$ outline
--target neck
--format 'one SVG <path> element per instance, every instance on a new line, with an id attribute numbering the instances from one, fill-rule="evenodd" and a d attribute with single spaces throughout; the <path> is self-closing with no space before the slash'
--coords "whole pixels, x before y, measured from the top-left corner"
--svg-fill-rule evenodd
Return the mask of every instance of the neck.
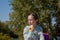
<path id="1" fill-rule="evenodd" d="M 37 24 L 34 24 L 36 25 L 33 25 L 35 28 Z"/>

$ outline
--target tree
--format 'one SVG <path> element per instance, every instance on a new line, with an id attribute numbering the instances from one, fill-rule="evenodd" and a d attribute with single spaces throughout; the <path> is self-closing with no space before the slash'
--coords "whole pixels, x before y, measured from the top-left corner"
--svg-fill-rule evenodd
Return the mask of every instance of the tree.
<path id="1" fill-rule="evenodd" d="M 60 11 L 59 8 L 60 6 L 58 5 L 59 4 L 59 0 L 11 0 L 10 4 L 12 5 L 12 10 L 13 10 L 13 12 L 11 12 L 11 14 L 9 14 L 10 15 L 10 26 L 15 28 L 12 28 L 12 30 L 16 29 L 16 33 L 19 35 L 19 38 L 20 40 L 23 40 L 23 36 L 22 36 L 23 34 L 22 33 L 23 33 L 23 29 L 25 27 L 25 25 L 27 25 L 27 16 L 29 14 L 29 12 L 37 13 L 39 17 L 39 22 L 41 26 L 43 27 L 44 30 L 44 32 L 48 32 L 49 34 L 52 35 L 52 30 L 53 28 L 52 28 L 52 24 L 51 23 L 52 22 L 52 18 L 55 17 L 59 18 L 57 17 L 58 14 L 56 16 L 52 16 L 55 15 L 58 10 Z M 57 19 L 60 20 L 60 19 Z M 58 21 L 55 21 L 58 22 Z M 45 30 L 45 29 L 47 29 Z M 47 30 L 47 31 L 46 31 Z"/>
<path id="2" fill-rule="evenodd" d="M 9 29 L 7 24 L 3 22 L 0 21 L 0 40 L 13 40 L 13 38 L 18 38 L 18 35 L 13 32 L 13 31 Z"/>
<path id="3" fill-rule="evenodd" d="M 6 24 L 5 23 L 0 21 L 0 40 L 12 40 L 8 34 L 8 30 L 9 31 Z"/>

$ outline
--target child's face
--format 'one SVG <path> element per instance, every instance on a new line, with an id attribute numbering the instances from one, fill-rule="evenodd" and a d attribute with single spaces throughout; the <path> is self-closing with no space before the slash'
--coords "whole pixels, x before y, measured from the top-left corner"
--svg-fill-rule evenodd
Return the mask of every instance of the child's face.
<path id="1" fill-rule="evenodd" d="M 28 17 L 28 21 L 29 25 L 36 25 L 38 20 L 36 20 L 35 21 L 34 16 L 30 15 Z"/>

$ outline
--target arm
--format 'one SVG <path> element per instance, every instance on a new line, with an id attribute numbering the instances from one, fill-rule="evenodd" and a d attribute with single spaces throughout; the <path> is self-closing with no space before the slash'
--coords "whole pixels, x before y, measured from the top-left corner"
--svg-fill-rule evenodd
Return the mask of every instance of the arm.
<path id="1" fill-rule="evenodd" d="M 45 40 L 44 37 L 43 33 L 43 29 L 40 27 L 38 28 L 41 30 L 39 30 L 38 34 L 40 37 L 39 36 L 40 40 Z"/>
<path id="2" fill-rule="evenodd" d="M 44 37 L 42 32 L 39 32 L 40 38 L 40 40 L 44 40 Z"/>

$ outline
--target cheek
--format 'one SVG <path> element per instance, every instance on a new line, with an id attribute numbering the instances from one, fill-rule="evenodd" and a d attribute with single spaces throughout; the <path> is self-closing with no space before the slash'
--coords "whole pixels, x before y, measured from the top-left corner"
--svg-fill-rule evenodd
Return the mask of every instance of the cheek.
<path id="1" fill-rule="evenodd" d="M 30 21 L 30 23 L 33 23 L 33 21 Z"/>
<path id="2" fill-rule="evenodd" d="M 35 20 L 34 19 L 33 24 L 36 24 L 38 22 Z"/>

